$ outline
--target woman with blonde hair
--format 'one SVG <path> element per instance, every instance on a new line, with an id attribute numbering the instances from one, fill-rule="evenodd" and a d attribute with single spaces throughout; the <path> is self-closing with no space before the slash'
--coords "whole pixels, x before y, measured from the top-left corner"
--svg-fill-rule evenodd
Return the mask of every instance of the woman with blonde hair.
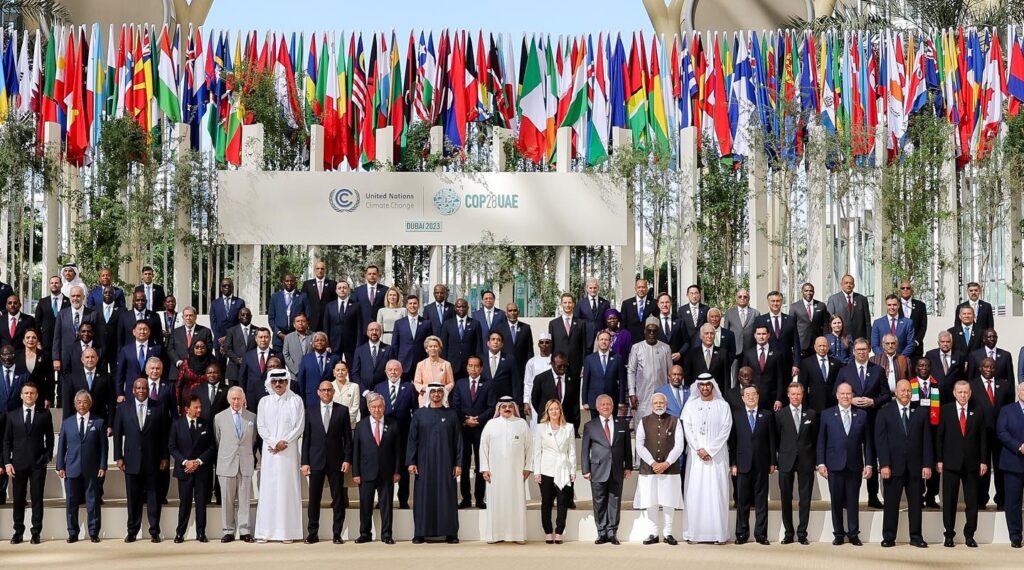
<path id="1" fill-rule="evenodd" d="M 546 403 L 541 419 L 534 431 L 534 443 L 533 472 L 542 494 L 541 515 L 546 544 L 562 544 L 568 506 L 572 500 L 576 468 L 575 439 L 575 430 L 573 424 L 567 423 L 561 403 L 553 398 Z M 551 510 L 557 497 L 557 513 L 554 529 L 551 522 Z"/>
<path id="2" fill-rule="evenodd" d="M 419 395 L 419 403 L 420 407 L 427 405 L 427 398 L 426 394 L 427 386 L 434 382 L 444 385 L 445 395 L 444 400 L 447 407 L 447 395 L 454 387 L 454 379 L 451 364 L 439 356 L 444 345 L 439 337 L 432 335 L 424 339 L 424 347 L 428 356 L 416 365 L 413 383 Z"/>
<path id="3" fill-rule="evenodd" d="M 401 319 L 406 318 L 407 314 L 402 302 L 403 296 L 401 290 L 396 287 L 390 287 L 385 294 L 385 306 L 379 309 L 376 318 L 377 322 L 381 324 L 383 330 L 382 341 L 391 345 L 395 322 Z"/>

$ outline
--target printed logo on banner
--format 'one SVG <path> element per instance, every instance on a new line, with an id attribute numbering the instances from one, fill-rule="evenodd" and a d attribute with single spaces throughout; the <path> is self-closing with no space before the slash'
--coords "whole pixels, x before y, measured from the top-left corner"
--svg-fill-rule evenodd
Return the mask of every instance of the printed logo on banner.
<path id="1" fill-rule="evenodd" d="M 358 208 L 360 201 L 360 195 L 357 190 L 346 188 L 340 188 L 331 191 L 329 198 L 329 202 L 332 208 L 338 212 L 351 212 Z"/>
<path id="2" fill-rule="evenodd" d="M 451 188 L 442 188 L 435 193 L 433 197 L 433 203 L 435 208 L 441 215 L 448 216 L 455 213 L 460 209 L 461 201 L 459 194 Z"/>

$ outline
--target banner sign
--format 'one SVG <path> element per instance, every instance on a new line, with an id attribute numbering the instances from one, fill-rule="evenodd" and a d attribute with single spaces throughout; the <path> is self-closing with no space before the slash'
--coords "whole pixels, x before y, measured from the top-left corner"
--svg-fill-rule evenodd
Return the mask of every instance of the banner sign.
<path id="1" fill-rule="evenodd" d="M 492 237 L 494 242 L 529 246 L 624 245 L 629 222 L 625 188 L 615 186 L 607 175 L 572 173 L 505 173 L 273 172 L 237 170 L 219 172 L 218 205 L 219 230 L 225 243 L 248 245 L 476 245 Z"/>

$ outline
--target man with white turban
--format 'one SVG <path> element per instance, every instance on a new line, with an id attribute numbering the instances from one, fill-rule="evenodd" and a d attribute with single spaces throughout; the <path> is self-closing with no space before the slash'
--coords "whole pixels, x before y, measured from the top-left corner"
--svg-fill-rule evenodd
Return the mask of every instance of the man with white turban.
<path id="1" fill-rule="evenodd" d="M 259 483 L 259 496 L 254 533 L 257 541 L 263 543 L 272 540 L 288 543 L 303 538 L 302 501 L 301 496 L 299 439 L 304 430 L 304 399 L 289 389 L 289 378 L 286 370 L 280 369 L 269 372 L 266 382 L 268 394 L 259 401 L 257 412 L 257 430 L 263 443 Z"/>
<path id="2" fill-rule="evenodd" d="M 668 372 L 672 365 L 670 346 L 659 340 L 660 322 L 656 317 L 650 316 L 644 323 L 644 340 L 633 345 L 628 359 L 627 368 L 628 390 L 630 406 L 637 410 L 636 417 L 643 418 L 651 413 L 651 397 L 658 389 L 667 384 Z"/>
<path id="3" fill-rule="evenodd" d="M 728 504 L 729 499 L 730 471 L 727 443 L 732 425 L 732 416 L 730 406 L 724 399 L 712 375 L 704 373 L 697 377 L 689 399 L 683 410 L 683 424 L 688 451 L 685 484 L 685 509 L 687 525 L 684 537 L 688 542 L 713 542 L 717 544 L 725 543 L 730 535 Z"/>

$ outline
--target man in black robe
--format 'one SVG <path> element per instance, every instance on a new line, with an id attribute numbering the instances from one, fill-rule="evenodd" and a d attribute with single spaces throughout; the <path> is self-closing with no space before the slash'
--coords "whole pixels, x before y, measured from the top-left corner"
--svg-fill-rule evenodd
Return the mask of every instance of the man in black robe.
<path id="1" fill-rule="evenodd" d="M 458 503 L 456 479 L 461 475 L 460 459 L 462 455 L 462 441 L 460 427 L 456 410 L 443 406 L 444 390 L 442 384 L 430 384 L 428 388 L 429 406 L 419 409 L 413 414 L 408 435 L 407 462 L 409 474 L 415 475 L 414 530 L 413 544 L 423 544 L 426 537 L 444 537 L 448 544 L 458 544 Z"/>

